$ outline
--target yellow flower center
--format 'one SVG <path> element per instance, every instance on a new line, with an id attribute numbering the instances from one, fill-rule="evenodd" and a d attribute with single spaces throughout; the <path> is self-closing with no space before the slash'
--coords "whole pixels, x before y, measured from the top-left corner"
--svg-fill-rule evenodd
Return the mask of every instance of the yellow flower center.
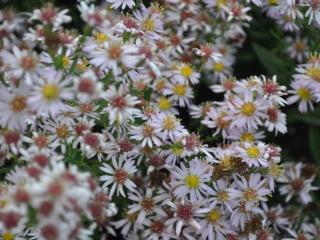
<path id="1" fill-rule="evenodd" d="M 94 34 L 95 38 L 95 41 L 99 44 L 100 44 L 108 40 L 108 39 L 107 35 L 101 32 L 96 33 Z"/>
<path id="2" fill-rule="evenodd" d="M 318 67 L 311 67 L 307 70 L 307 74 L 316 81 L 320 82 L 320 68 Z"/>
<path id="3" fill-rule="evenodd" d="M 301 41 L 297 41 L 295 44 L 295 47 L 297 51 L 303 52 L 305 48 L 305 44 Z"/>
<path id="4" fill-rule="evenodd" d="M 240 138 L 241 141 L 244 142 L 252 142 L 256 139 L 255 138 L 253 134 L 249 132 L 246 132 L 242 134 Z"/>
<path id="5" fill-rule="evenodd" d="M 62 64 L 64 68 L 67 68 L 70 64 L 70 59 L 66 56 L 65 55 L 62 59 Z"/>
<path id="6" fill-rule="evenodd" d="M 219 8 L 226 5 L 228 1 L 226 0 L 217 0 L 216 3 L 216 4 Z"/>
<path id="7" fill-rule="evenodd" d="M 252 103 L 251 102 L 247 102 L 246 104 L 245 102 L 241 108 L 241 113 L 244 115 L 248 116 L 252 116 L 256 110 L 256 106 Z"/>
<path id="8" fill-rule="evenodd" d="M 214 209 L 210 211 L 207 216 L 207 219 L 210 224 L 214 224 L 221 218 L 221 214 L 220 214 L 219 210 Z"/>
<path id="9" fill-rule="evenodd" d="M 127 216 L 126 216 L 129 221 L 130 222 L 134 223 L 134 221 L 135 223 L 138 217 L 139 213 L 140 212 L 136 212 L 131 214 L 127 213 Z"/>
<path id="10" fill-rule="evenodd" d="M 154 31 L 156 24 L 154 20 L 150 18 L 148 19 L 147 19 L 143 22 L 143 26 L 146 31 Z"/>
<path id="11" fill-rule="evenodd" d="M 248 147 L 246 151 L 249 158 L 255 159 L 256 158 L 260 156 L 260 151 L 258 147 L 254 146 L 249 146 L 251 147 Z"/>
<path id="12" fill-rule="evenodd" d="M 225 66 L 224 65 L 222 62 L 217 62 L 219 63 L 215 63 L 213 67 L 214 71 L 218 72 L 222 72 L 223 71 Z"/>
<path id="13" fill-rule="evenodd" d="M 24 110 L 27 106 L 27 101 L 26 97 L 22 96 L 17 96 L 13 98 L 10 103 L 12 111 L 15 112 L 20 112 Z"/>
<path id="14" fill-rule="evenodd" d="M 58 98 L 59 94 L 59 90 L 58 86 L 57 86 L 53 84 L 47 84 L 43 87 L 42 92 L 42 94 L 43 98 L 47 100 L 48 101 L 52 101 Z"/>
<path id="15" fill-rule="evenodd" d="M 222 166 L 224 170 L 230 170 L 232 167 L 232 157 L 230 156 L 225 156 L 221 159 L 220 163 Z"/>
<path id="16" fill-rule="evenodd" d="M 4 199 L 0 200 L 0 208 L 1 208 L 5 207 L 8 203 L 8 201 Z"/>
<path id="17" fill-rule="evenodd" d="M 253 201 L 257 200 L 257 194 L 255 190 L 251 188 L 246 189 L 243 193 L 243 196 L 246 201 Z"/>
<path id="18" fill-rule="evenodd" d="M 163 120 L 163 128 L 167 130 L 172 130 L 174 129 L 176 125 L 176 121 L 174 117 L 168 116 Z"/>
<path id="19" fill-rule="evenodd" d="M 278 0 L 268 0 L 268 4 L 272 6 L 274 6 L 278 5 Z"/>
<path id="20" fill-rule="evenodd" d="M 65 124 L 63 124 L 59 126 L 56 129 L 56 134 L 58 138 L 63 139 L 67 138 L 69 131 L 69 129 L 67 125 Z"/>
<path id="21" fill-rule="evenodd" d="M 185 66 L 181 67 L 180 72 L 183 77 L 187 78 L 191 76 L 193 72 L 193 69 L 188 65 L 183 65 Z"/>
<path id="22" fill-rule="evenodd" d="M 162 96 L 159 100 L 158 105 L 159 103 L 159 108 L 162 110 L 167 110 L 171 108 L 171 103 L 167 98 L 163 97 Z"/>
<path id="23" fill-rule="evenodd" d="M 227 191 L 223 190 L 222 190 L 218 192 L 217 196 L 220 201 L 224 202 L 228 200 L 229 199 L 229 195 Z"/>
<path id="24" fill-rule="evenodd" d="M 182 144 L 176 144 L 172 145 L 171 149 L 172 153 L 176 156 L 181 156 L 181 153 L 182 155 L 184 149 Z"/>
<path id="25" fill-rule="evenodd" d="M 274 163 L 269 167 L 269 172 L 273 177 L 277 177 L 281 176 L 283 171 L 282 170 L 281 166 L 278 165 Z"/>
<path id="26" fill-rule="evenodd" d="M 89 61 L 88 63 L 88 60 L 85 58 L 83 58 L 77 65 L 77 69 L 78 71 L 83 72 L 87 69 Z"/>
<path id="27" fill-rule="evenodd" d="M 184 96 L 186 92 L 186 87 L 185 85 L 177 84 L 179 85 L 175 85 L 173 89 L 173 92 L 179 96 Z"/>
<path id="28" fill-rule="evenodd" d="M 193 189 L 194 189 L 198 188 L 200 184 L 200 180 L 199 176 L 195 175 L 187 175 L 189 176 L 185 177 L 185 182 L 188 187 L 188 188 Z"/>
<path id="29" fill-rule="evenodd" d="M 311 99 L 311 94 L 309 89 L 304 87 L 302 87 L 298 89 L 297 93 L 300 99 L 305 100 L 303 101 L 307 101 Z"/>
<path id="30" fill-rule="evenodd" d="M 4 232 L 2 236 L 3 240 L 13 240 L 14 239 L 14 235 L 13 234 L 9 232 L 5 232 L 5 234 Z"/>

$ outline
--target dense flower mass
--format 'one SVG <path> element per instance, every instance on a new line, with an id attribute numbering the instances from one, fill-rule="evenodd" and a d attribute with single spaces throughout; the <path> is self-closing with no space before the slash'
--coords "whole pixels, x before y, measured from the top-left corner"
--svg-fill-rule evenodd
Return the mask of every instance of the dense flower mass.
<path id="1" fill-rule="evenodd" d="M 104 1 L 80 0 L 72 8 L 76 14 L 49 3 L 28 12 L 15 12 L 11 7 L 0 9 L 0 235 L 4 240 L 23 239 L 55 240 L 92 239 L 139 239 L 238 240 L 291 239 L 302 240 L 319 238 L 320 221 L 314 212 L 304 211 L 316 203 L 317 181 L 317 169 L 307 162 L 288 161 L 287 152 L 276 139 L 293 131 L 288 124 L 292 119 L 285 109 L 298 101 L 298 110 L 303 113 L 317 108 L 320 98 L 320 51 L 318 43 L 310 44 L 311 39 L 302 36 L 304 28 L 314 32 L 320 29 L 320 1 L 266 0 L 227 1 L 215 0 L 173 0 L 155 1 L 109 0 Z M 243 46 L 251 23 L 256 20 L 253 13 L 275 20 L 279 33 L 293 32 L 283 40 L 288 47 L 282 53 L 297 62 L 291 83 L 286 85 L 282 74 L 249 74 L 245 77 L 236 77 L 234 70 L 238 53 Z M 268 59 L 268 50 L 261 50 L 265 55 L 266 69 L 277 70 Z M 70 29 L 74 22 L 81 21 L 74 16 L 81 18 L 83 29 Z M 309 117 L 307 122 L 316 122 L 320 120 Z"/>

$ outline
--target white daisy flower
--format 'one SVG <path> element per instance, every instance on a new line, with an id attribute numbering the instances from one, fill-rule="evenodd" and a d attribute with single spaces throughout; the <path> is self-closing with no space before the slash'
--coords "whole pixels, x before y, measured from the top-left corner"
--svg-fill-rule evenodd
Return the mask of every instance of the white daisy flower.
<path id="1" fill-rule="evenodd" d="M 165 217 L 167 215 L 166 214 L 160 205 L 160 204 L 163 200 L 167 198 L 167 194 L 163 195 L 162 194 L 158 195 L 154 195 L 153 190 L 154 189 L 148 188 L 146 191 L 145 195 L 143 197 L 139 192 L 131 193 L 129 195 L 129 199 L 137 203 L 132 204 L 128 206 L 129 209 L 128 214 L 138 213 L 138 215 L 136 221 L 137 224 L 140 224 L 144 222 L 147 216 L 154 214 Z"/>
<path id="2" fill-rule="evenodd" d="M 134 107 L 136 104 L 140 103 L 140 102 L 137 97 L 131 95 L 126 92 L 128 91 L 126 87 L 124 84 L 120 85 L 118 89 L 113 85 L 110 86 L 106 93 L 106 98 L 109 102 L 108 106 L 102 110 L 109 114 L 109 124 L 114 124 L 115 122 L 120 124 L 124 124 L 125 123 L 129 120 L 133 119 L 134 115 L 138 115 L 140 114 L 140 110 Z"/>
<path id="3" fill-rule="evenodd" d="M 173 192 L 176 197 L 180 199 L 184 199 L 188 196 L 191 202 L 195 202 L 198 200 L 202 200 L 208 194 L 213 194 L 214 192 L 211 187 L 208 186 L 208 182 L 211 180 L 211 176 L 212 172 L 208 164 L 196 158 L 189 162 L 189 168 L 187 168 L 182 162 L 179 167 L 174 168 L 171 172 L 172 176 L 171 185 L 174 190 Z"/>
<path id="4" fill-rule="evenodd" d="M 265 185 L 266 179 L 263 179 L 261 175 L 259 174 L 250 174 L 250 176 L 248 180 L 244 177 L 243 176 L 239 176 L 236 180 L 236 184 L 238 189 L 229 189 L 228 191 L 232 199 L 237 199 L 241 201 L 244 201 L 245 206 L 249 209 L 253 207 L 257 202 L 262 201 L 267 201 L 267 196 L 271 193 L 270 189 L 266 188 Z"/>
<path id="5" fill-rule="evenodd" d="M 298 108 L 301 113 L 303 113 L 307 112 L 309 108 L 312 110 L 314 109 L 313 104 L 314 98 L 313 91 L 311 87 L 305 84 L 303 80 L 299 80 L 297 79 L 292 82 L 290 86 L 292 87 L 292 90 L 288 90 L 289 95 L 290 94 L 294 94 L 292 96 L 288 97 L 287 101 L 289 105 L 295 103 L 295 102 L 299 102 Z"/>
<path id="6" fill-rule="evenodd" d="M 188 64 L 182 63 L 184 64 L 179 65 L 176 70 L 173 71 L 172 76 L 173 80 L 181 84 L 185 84 L 190 82 L 191 85 L 197 84 L 199 81 L 200 75 L 197 71 L 196 73 L 193 68 Z"/>
<path id="7" fill-rule="evenodd" d="M 8 67 L 8 73 L 12 74 L 17 78 L 24 78 L 24 79 L 28 85 L 30 85 L 37 79 L 34 79 L 38 76 L 39 66 L 39 58 L 35 53 L 25 50 L 21 50 L 17 47 L 15 45 L 12 49 L 13 53 L 7 52 L 9 51 L 4 50 L 0 53 L 0 57 L 7 65 L 8 63 L 7 69 Z"/>
<path id="8" fill-rule="evenodd" d="M 239 146 L 235 147 L 238 152 L 238 156 L 242 159 L 242 162 L 244 162 L 250 167 L 258 167 L 262 166 L 263 167 L 267 167 L 270 165 L 267 159 L 269 157 L 266 151 L 266 146 L 263 142 L 253 143 L 244 142 L 244 143 Z"/>
<path id="9" fill-rule="evenodd" d="M 71 107 L 67 106 L 63 101 L 72 99 L 73 94 L 70 90 L 69 86 L 71 83 L 71 78 L 63 79 L 63 73 L 48 68 L 44 69 L 41 75 L 42 77 L 37 79 L 36 83 L 33 85 L 28 102 L 31 109 L 37 113 L 37 115 L 46 117 L 49 116 L 54 117 L 63 112 L 71 110 Z"/>
<path id="10" fill-rule="evenodd" d="M 27 120 L 29 113 L 28 102 L 27 102 L 30 89 L 26 84 L 22 83 L 17 87 L 13 86 L 7 87 L 0 83 L 0 125 L 4 128 L 8 127 L 9 129 L 24 130 L 27 125 Z"/>
<path id="11" fill-rule="evenodd" d="M 162 130 L 160 129 L 156 129 L 151 126 L 148 122 L 147 122 L 142 125 L 138 126 L 132 126 L 129 133 L 132 136 L 129 138 L 139 141 L 141 141 L 141 145 L 142 147 L 149 146 L 151 149 L 154 145 L 156 146 L 160 146 L 163 144 L 161 140 L 161 135 L 158 133 Z"/>
<path id="12" fill-rule="evenodd" d="M 107 2 L 112 4 L 111 6 L 112 8 L 116 8 L 116 9 L 121 7 L 122 10 L 126 8 L 127 7 L 131 9 L 135 6 L 135 1 L 133 0 L 106 0 Z"/>
<path id="13" fill-rule="evenodd" d="M 186 135 L 187 131 L 181 124 L 179 120 L 173 115 L 161 113 L 157 113 L 152 115 L 150 125 L 155 129 L 161 129 L 161 132 L 162 140 L 169 140 L 174 141 L 180 139 L 185 135 Z"/>
<path id="14" fill-rule="evenodd" d="M 104 182 L 102 186 L 103 188 L 107 188 L 108 186 L 112 184 L 112 185 L 108 194 L 111 198 L 112 197 L 116 190 L 118 196 L 119 196 L 119 192 L 123 197 L 126 197 L 124 190 L 124 186 L 131 191 L 134 192 L 135 190 L 136 185 L 130 180 L 131 175 L 135 173 L 137 170 L 135 166 L 135 162 L 133 160 L 129 159 L 125 159 L 121 156 L 118 162 L 116 158 L 112 158 L 112 166 L 106 163 L 103 163 L 103 167 L 99 167 L 103 172 L 107 173 L 107 175 L 103 175 L 98 179 L 103 182 Z"/>

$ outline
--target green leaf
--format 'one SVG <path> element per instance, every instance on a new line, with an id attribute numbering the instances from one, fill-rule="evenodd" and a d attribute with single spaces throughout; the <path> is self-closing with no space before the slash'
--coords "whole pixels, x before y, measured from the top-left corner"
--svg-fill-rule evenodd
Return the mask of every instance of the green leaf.
<path id="1" fill-rule="evenodd" d="M 315 161 L 319 164 L 320 164 L 320 128 L 318 127 L 311 126 L 309 129 L 309 145 L 311 153 Z"/>
<path id="2" fill-rule="evenodd" d="M 253 44 L 253 48 L 259 59 L 261 63 L 267 71 L 271 74 L 276 74 L 282 71 L 283 69 L 283 63 L 274 53 L 267 49 L 257 44 Z"/>
<path id="3" fill-rule="evenodd" d="M 262 65 L 270 75 L 277 75 L 278 77 L 278 81 L 282 84 L 283 84 L 287 85 L 289 82 L 291 74 L 287 69 L 286 61 L 284 61 L 281 59 L 275 54 L 269 50 L 259 45 L 254 43 L 255 44 L 252 44 L 254 50 L 257 55 L 258 58 Z"/>
<path id="4" fill-rule="evenodd" d="M 288 112 L 287 117 L 288 115 L 288 124 L 297 123 L 297 122 L 301 122 L 315 126 L 320 126 L 320 111 L 315 110 L 304 114 L 302 114 L 298 112 L 294 108 L 294 110 Z"/>

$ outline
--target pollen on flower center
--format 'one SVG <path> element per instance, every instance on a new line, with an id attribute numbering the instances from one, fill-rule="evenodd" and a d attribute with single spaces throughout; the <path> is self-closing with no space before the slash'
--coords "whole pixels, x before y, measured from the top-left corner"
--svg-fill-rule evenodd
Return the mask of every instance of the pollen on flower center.
<path id="1" fill-rule="evenodd" d="M 216 4 L 219 8 L 226 5 L 227 4 L 227 0 L 217 0 Z"/>
<path id="2" fill-rule="evenodd" d="M 182 219 L 186 221 L 187 221 L 191 219 L 193 215 L 193 211 L 192 206 L 191 204 L 185 204 L 178 206 L 177 211 L 177 216 Z"/>
<path id="3" fill-rule="evenodd" d="M 21 61 L 21 67 L 26 70 L 31 70 L 35 68 L 37 62 L 36 59 L 32 58 L 34 57 L 28 56 L 26 56 L 22 58 Z"/>
<path id="4" fill-rule="evenodd" d="M 116 182 L 120 184 L 124 184 L 124 183 L 126 180 L 128 176 L 128 173 L 122 169 L 119 169 L 115 171 L 114 177 Z"/>
<path id="5" fill-rule="evenodd" d="M 164 223 L 160 221 L 156 221 L 152 223 L 150 227 L 150 229 L 154 232 L 158 234 L 161 234 L 163 231 L 165 227 Z"/>
<path id="6" fill-rule="evenodd" d="M 13 240 L 14 239 L 14 235 L 13 234 L 9 232 L 6 232 L 2 234 L 2 236 L 3 240 Z"/>
<path id="7" fill-rule="evenodd" d="M 117 96 L 113 98 L 112 101 L 112 106 L 118 108 L 122 109 L 123 108 L 127 106 L 127 104 L 125 98 L 121 96 Z"/>
<path id="8" fill-rule="evenodd" d="M 256 139 L 255 138 L 253 134 L 249 132 L 246 132 L 242 134 L 240 138 L 241 141 L 246 142 L 252 142 Z"/>
<path id="9" fill-rule="evenodd" d="M 214 209 L 210 211 L 207 216 L 207 219 L 209 223 L 214 224 L 221 218 L 221 214 L 220 214 L 219 210 Z"/>
<path id="10" fill-rule="evenodd" d="M 62 62 L 63 68 L 67 68 L 70 64 L 70 59 L 66 56 L 65 55 L 62 59 Z"/>
<path id="11" fill-rule="evenodd" d="M 154 207 L 154 202 L 152 198 L 145 198 L 141 201 L 143 202 L 141 204 L 143 208 L 146 212 L 148 212 L 152 211 L 152 210 Z"/>
<path id="12" fill-rule="evenodd" d="M 311 67 L 307 70 L 307 74 L 316 81 L 319 82 L 320 82 L 320 68 L 318 67 Z"/>
<path id="13" fill-rule="evenodd" d="M 183 65 L 185 66 L 181 67 L 180 71 L 181 75 L 187 78 L 191 76 L 193 72 L 193 69 L 188 65 Z"/>
<path id="14" fill-rule="evenodd" d="M 249 188 L 247 189 L 243 192 L 243 196 L 245 200 L 250 201 L 251 201 L 257 200 L 257 195 L 256 190 L 252 189 L 253 188 Z"/>
<path id="15" fill-rule="evenodd" d="M 251 147 L 248 147 L 246 151 L 249 158 L 255 159 L 255 158 L 259 157 L 260 153 L 260 151 L 258 147 L 254 146 L 249 146 Z"/>
<path id="16" fill-rule="evenodd" d="M 298 89 L 297 93 L 300 98 L 301 99 L 305 101 L 307 101 L 311 99 L 311 94 L 309 89 L 304 87 L 302 87 Z"/>
<path id="17" fill-rule="evenodd" d="M 222 62 L 217 62 L 219 63 L 215 63 L 213 67 L 214 71 L 218 72 L 222 72 L 223 71 L 225 66 L 224 65 Z"/>
<path id="18" fill-rule="evenodd" d="M 154 132 L 154 128 L 151 126 L 147 124 L 145 124 L 143 128 L 143 135 L 149 137 L 147 136 L 152 136 Z"/>
<path id="19" fill-rule="evenodd" d="M 241 108 L 241 113 L 244 115 L 248 116 L 252 116 L 256 110 L 256 106 L 252 103 L 251 102 L 247 102 L 246 104 L 245 102 Z"/>
<path id="20" fill-rule="evenodd" d="M 10 103 L 11 107 L 11 109 L 15 112 L 20 112 L 24 110 L 27 106 L 27 104 L 26 97 L 22 96 L 17 96 L 13 98 Z"/>
<path id="21" fill-rule="evenodd" d="M 53 84 L 46 84 L 42 89 L 42 94 L 44 99 L 46 99 L 48 101 L 53 101 L 58 98 L 59 94 L 59 90 L 58 86 L 57 86 Z"/>
<path id="22" fill-rule="evenodd" d="M 173 130 L 175 128 L 176 124 L 176 122 L 174 118 L 170 116 L 167 116 L 163 121 L 163 128 L 167 130 Z"/>
<path id="23" fill-rule="evenodd" d="M 102 43 L 108 40 L 108 39 L 107 35 L 101 32 L 96 33 L 94 34 L 96 42 L 98 43 Z"/>
<path id="24" fill-rule="evenodd" d="M 268 0 L 268 4 L 271 6 L 275 6 L 278 5 L 278 0 Z"/>
<path id="25" fill-rule="evenodd" d="M 186 87 L 185 85 L 177 84 L 179 85 L 175 85 L 173 90 L 175 94 L 179 95 L 180 96 L 184 96 L 186 92 Z"/>
<path id="26" fill-rule="evenodd" d="M 61 139 L 65 139 L 68 135 L 69 131 L 68 126 L 65 124 L 63 124 L 61 125 L 56 128 L 56 133 L 57 137 Z"/>
<path id="27" fill-rule="evenodd" d="M 117 44 L 114 44 L 110 46 L 107 51 L 109 57 L 112 59 L 116 60 L 120 58 L 122 54 L 122 50 L 121 46 Z"/>
<path id="28" fill-rule="evenodd" d="M 199 187 L 200 183 L 200 179 L 199 176 L 195 175 L 190 175 L 186 177 L 185 178 L 185 182 L 187 186 L 191 189 L 195 189 Z"/>
<path id="29" fill-rule="evenodd" d="M 150 31 L 154 31 L 156 24 L 154 20 L 150 18 L 146 19 L 143 23 L 143 26 L 145 30 Z"/>
<path id="30" fill-rule="evenodd" d="M 220 190 L 217 194 L 218 199 L 223 202 L 227 201 L 229 199 L 229 195 L 227 191 L 223 190 Z"/>
<path id="31" fill-rule="evenodd" d="M 162 96 L 159 100 L 159 108 L 162 110 L 167 110 L 171 108 L 171 103 L 167 98 L 163 97 Z"/>

